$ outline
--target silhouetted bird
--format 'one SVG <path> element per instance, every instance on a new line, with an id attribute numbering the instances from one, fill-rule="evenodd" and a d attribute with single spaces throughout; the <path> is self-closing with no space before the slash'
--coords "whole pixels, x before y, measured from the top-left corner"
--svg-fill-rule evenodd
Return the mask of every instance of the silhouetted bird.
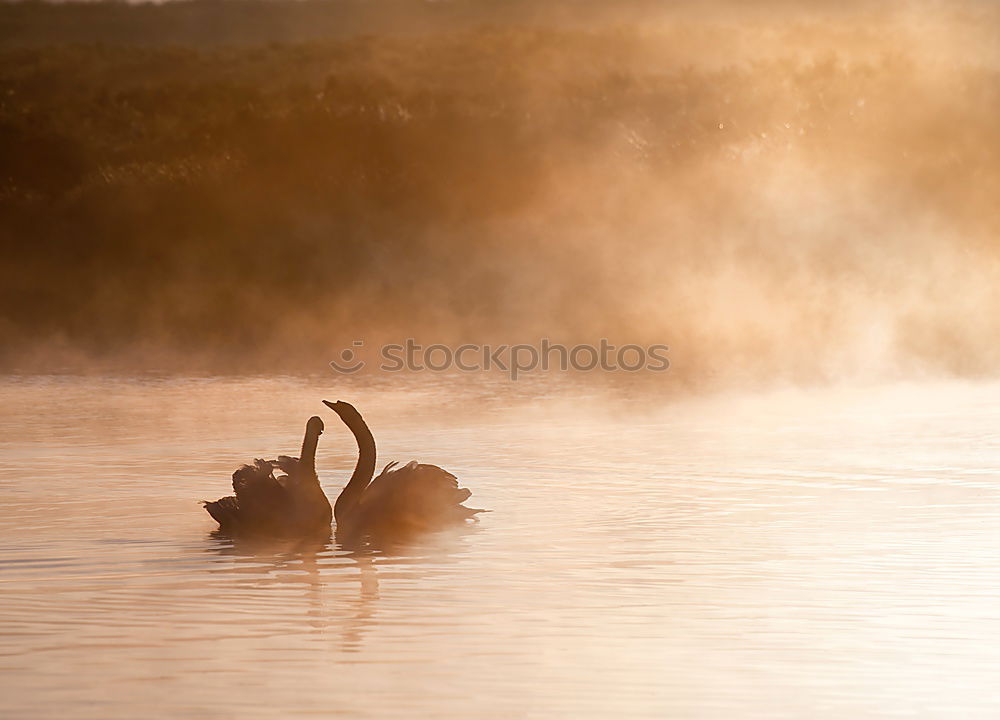
<path id="1" fill-rule="evenodd" d="M 279 456 L 276 460 L 256 459 L 253 465 L 243 465 L 232 474 L 235 495 L 202 504 L 224 531 L 236 534 L 259 534 L 281 536 L 293 536 L 329 532 L 332 518 L 331 506 L 319 483 L 315 468 L 315 456 L 319 437 L 325 428 L 322 420 L 315 416 L 310 418 L 307 424 L 300 457 Z M 285 473 L 275 478 L 275 467 Z"/>
<path id="2" fill-rule="evenodd" d="M 459 487 L 456 477 L 438 466 L 413 462 L 397 469 L 395 462 L 388 464 L 378 476 L 372 480 L 376 464 L 376 449 L 373 435 L 358 411 L 347 402 L 323 402 L 334 410 L 352 432 L 358 443 L 359 457 L 353 474 L 334 504 L 338 541 L 352 543 L 367 535 L 378 541 L 404 540 L 421 532 L 464 521 L 484 511 L 465 507 L 461 504 L 471 496 L 471 490 Z"/>

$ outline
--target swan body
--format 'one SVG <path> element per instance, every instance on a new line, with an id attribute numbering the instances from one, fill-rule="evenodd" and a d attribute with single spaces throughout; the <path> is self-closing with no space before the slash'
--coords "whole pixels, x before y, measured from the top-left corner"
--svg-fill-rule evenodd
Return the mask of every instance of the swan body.
<path id="1" fill-rule="evenodd" d="M 219 524 L 223 531 L 238 534 L 255 534 L 279 536 L 296 536 L 324 532 L 329 533 L 332 516 L 331 506 L 319 483 L 315 468 L 315 454 L 319 436 L 324 430 L 322 419 L 314 416 L 308 421 L 300 457 L 279 456 L 276 460 L 256 459 L 252 465 L 243 465 L 232 474 L 234 495 L 203 503 L 206 510 Z M 285 474 L 275 476 L 275 468 Z"/>
<path id="2" fill-rule="evenodd" d="M 353 474 L 333 506 L 339 540 L 356 540 L 366 535 L 382 539 L 407 537 L 472 518 L 483 510 L 465 507 L 462 503 L 472 495 L 470 490 L 459 487 L 457 477 L 437 466 L 413 462 L 398 467 L 395 462 L 389 464 L 373 480 L 376 458 L 374 438 L 359 412 L 349 402 L 323 402 L 335 411 L 356 437 L 359 449 L 359 458 Z"/>

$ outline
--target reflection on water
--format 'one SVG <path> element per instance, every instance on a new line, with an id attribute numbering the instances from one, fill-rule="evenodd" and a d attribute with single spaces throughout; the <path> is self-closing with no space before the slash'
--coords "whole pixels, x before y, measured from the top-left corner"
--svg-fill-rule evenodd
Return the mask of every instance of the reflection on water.
<path id="1" fill-rule="evenodd" d="M 1000 706 L 993 689 L 1000 662 L 1000 498 L 995 469 L 1000 463 L 1000 384 L 950 384 L 660 400 L 655 388 L 583 393 L 395 379 L 393 384 L 251 379 L 122 380 L 65 378 L 2 380 L 0 507 L 0 714 L 3 718 L 130 718 L 150 714 L 173 717 L 788 717 L 844 715 L 994 717 Z M 323 411 L 318 400 L 339 394 L 361 406 L 379 439 L 381 461 L 419 459 L 442 464 L 473 490 L 475 505 L 492 509 L 479 524 L 430 537 L 397 552 L 353 552 L 333 542 L 246 543 L 220 536 L 196 501 L 222 495 L 235 464 L 297 444 L 303 418 Z M 353 468 L 354 441 L 329 423 L 318 453 L 319 476 L 332 497 Z"/>
<path id="2" fill-rule="evenodd" d="M 283 583 L 300 586 L 308 600 L 308 608 L 304 620 L 308 620 L 308 627 L 318 630 L 342 633 L 342 651 L 355 651 L 359 649 L 364 627 L 373 614 L 373 601 L 378 595 L 378 580 L 373 557 L 366 554 L 341 555 L 351 559 L 359 572 L 358 579 L 359 592 L 356 600 L 341 598 L 341 610 L 352 607 L 355 611 L 351 617 L 336 614 L 325 606 L 323 595 L 324 579 L 320 572 L 322 560 L 334 557 L 334 549 L 330 540 L 279 541 L 232 539 L 216 531 L 211 534 L 213 541 L 206 550 L 233 561 L 212 572 L 241 576 L 252 587 L 260 586 L 262 575 L 267 583 Z"/>

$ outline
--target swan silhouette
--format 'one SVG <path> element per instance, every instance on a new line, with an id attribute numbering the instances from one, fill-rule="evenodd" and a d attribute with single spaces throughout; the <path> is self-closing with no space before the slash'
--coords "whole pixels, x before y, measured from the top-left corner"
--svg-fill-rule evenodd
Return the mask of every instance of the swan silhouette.
<path id="1" fill-rule="evenodd" d="M 350 403 L 322 401 L 335 412 L 353 433 L 358 445 L 359 457 L 352 475 L 334 504 L 338 541 L 349 544 L 367 536 L 378 541 L 392 541 L 406 539 L 422 532 L 465 521 L 484 511 L 465 507 L 462 503 L 472 495 L 470 490 L 459 487 L 456 477 L 438 466 L 413 462 L 401 467 L 394 462 L 388 464 L 376 478 L 372 479 L 376 465 L 376 448 L 373 435 L 358 411 Z"/>
<path id="2" fill-rule="evenodd" d="M 228 533 L 282 536 L 300 536 L 323 532 L 329 537 L 332 514 L 330 504 L 319 483 L 315 467 L 315 458 L 318 440 L 324 429 L 322 418 L 314 416 L 308 420 L 299 459 L 281 455 L 275 460 L 256 459 L 253 465 L 243 465 L 232 474 L 235 496 L 227 496 L 213 502 L 202 502 L 205 509 L 219 524 L 221 530 Z M 276 468 L 285 474 L 275 477 L 274 472 Z"/>

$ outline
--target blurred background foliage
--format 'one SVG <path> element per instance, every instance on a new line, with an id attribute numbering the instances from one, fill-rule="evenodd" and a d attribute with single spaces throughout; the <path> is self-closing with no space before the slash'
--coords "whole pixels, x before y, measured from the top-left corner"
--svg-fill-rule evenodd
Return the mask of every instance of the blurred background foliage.
<path id="1" fill-rule="evenodd" d="M 884 36 L 889 19 L 853 14 L 824 19 L 780 13 L 736 20 L 685 12 L 650 25 L 632 16 L 539 16 L 513 6 L 485 18 L 464 4 L 382 15 L 363 3 L 245 3 L 200 1 L 153 6 L 9 4 L 0 6 L 0 234 L 5 246 L 0 301 L 4 364 L 24 369 L 151 358 L 168 367 L 315 369 L 355 336 L 395 338 L 433 332 L 434 341 L 537 338 L 667 342 L 687 353 L 681 374 L 709 373 L 763 352 L 785 353 L 805 375 L 824 371 L 808 361 L 808 345 L 837 344 L 858 314 L 845 309 L 852 293 L 875 299 L 938 245 L 981 268 L 1000 257 L 1000 73 L 982 49 L 960 39 L 980 16 L 958 15 L 956 36 Z M 907 305 L 894 315 L 892 343 L 929 362 L 944 332 L 968 351 L 957 369 L 990 370 L 996 355 L 976 342 L 992 325 L 955 330 L 954 308 L 934 315 Z M 751 312 L 719 287 L 740 287 L 749 276 L 783 288 Z M 804 307 L 794 319 L 766 309 L 768 302 Z M 782 329 L 747 330 L 763 313 Z M 776 359 L 761 372 L 783 370 L 792 361 Z"/>

